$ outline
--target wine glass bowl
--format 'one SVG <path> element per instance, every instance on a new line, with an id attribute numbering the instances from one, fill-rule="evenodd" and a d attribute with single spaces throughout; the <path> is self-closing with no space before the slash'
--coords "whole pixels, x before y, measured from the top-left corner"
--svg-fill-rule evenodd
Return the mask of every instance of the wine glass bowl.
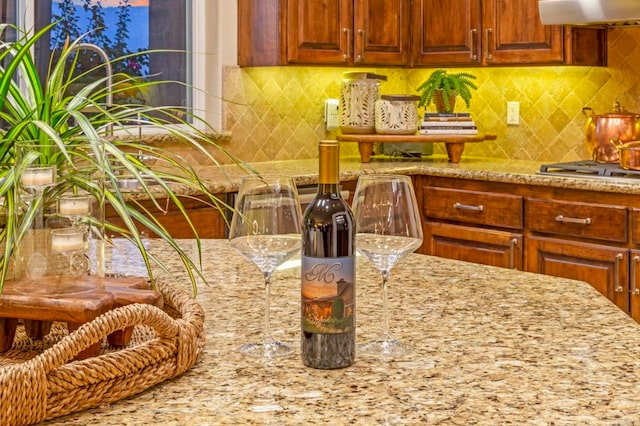
<path id="1" fill-rule="evenodd" d="M 249 343 L 241 346 L 240 351 L 246 354 L 267 359 L 293 354 L 293 348 L 272 338 L 270 330 L 270 292 L 271 276 L 278 266 L 301 249 L 301 211 L 295 184 L 291 178 L 282 176 L 264 176 L 247 176 L 243 178 L 238 194 L 230 228 L 229 240 L 232 247 L 255 265 L 263 273 L 265 293 L 265 314 L 262 342 Z"/>
<path id="2" fill-rule="evenodd" d="M 388 300 L 388 291 L 387 287 L 390 270 L 399 262 L 422 244 L 423 236 L 417 203 L 410 177 L 395 175 L 364 175 L 359 178 L 353 202 L 353 209 L 356 226 L 356 250 L 364 256 L 381 272 L 382 278 L 383 305 L 382 320 L 383 329 L 380 338 L 358 347 L 358 353 L 387 356 L 400 356 L 410 353 L 410 349 L 407 345 L 392 337 L 389 331 Z"/>

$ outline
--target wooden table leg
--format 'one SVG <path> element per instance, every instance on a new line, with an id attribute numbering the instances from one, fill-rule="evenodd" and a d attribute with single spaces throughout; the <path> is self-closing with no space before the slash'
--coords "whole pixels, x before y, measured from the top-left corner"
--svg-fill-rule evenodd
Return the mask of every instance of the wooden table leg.
<path id="1" fill-rule="evenodd" d="M 4 352 L 11 349 L 15 336 L 18 319 L 10 318 L 0 318 L 0 352 Z"/>
<path id="2" fill-rule="evenodd" d="M 30 320 L 24 320 L 25 331 L 28 336 L 33 339 L 41 339 L 49 333 L 51 329 L 52 325 L 52 321 Z"/>
<path id="3" fill-rule="evenodd" d="M 358 146 L 361 158 L 361 162 L 365 163 L 369 163 L 371 159 L 371 157 L 373 150 L 373 142 L 358 142 Z"/>
<path id="4" fill-rule="evenodd" d="M 85 359 L 99 355 L 102 343 L 100 340 L 84 350 L 77 354 L 74 359 L 77 360 L 81 360 Z M 79 328 L 82 324 L 67 322 L 67 326 L 69 333 L 74 331 Z"/>
<path id="5" fill-rule="evenodd" d="M 464 149 L 465 143 L 447 143 L 445 144 L 448 155 L 449 161 L 456 164 L 460 161 Z"/>
<path id="6" fill-rule="evenodd" d="M 107 336 L 108 343 L 112 346 L 122 347 L 126 346 L 130 341 L 135 327 L 127 327 L 127 328 L 113 332 Z"/>

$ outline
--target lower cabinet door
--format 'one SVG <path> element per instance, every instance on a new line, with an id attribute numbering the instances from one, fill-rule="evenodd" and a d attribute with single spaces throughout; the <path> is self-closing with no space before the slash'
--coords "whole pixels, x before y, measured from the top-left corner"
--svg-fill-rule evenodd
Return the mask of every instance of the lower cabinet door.
<path id="1" fill-rule="evenodd" d="M 522 269 L 523 263 L 523 241 L 522 234 L 488 229 L 432 222 L 427 222 L 424 226 L 424 242 L 421 253 L 447 258 L 513 269 Z"/>
<path id="2" fill-rule="evenodd" d="M 531 272 L 584 281 L 590 284 L 625 312 L 629 313 L 629 293 L 628 276 L 629 254 L 627 249 L 549 238 L 531 236 L 526 239 L 526 270 Z"/>
<path id="3" fill-rule="evenodd" d="M 630 278 L 629 283 L 630 289 L 630 313 L 633 319 L 640 323 L 640 251 L 636 250 L 632 250 L 630 256 Z"/>

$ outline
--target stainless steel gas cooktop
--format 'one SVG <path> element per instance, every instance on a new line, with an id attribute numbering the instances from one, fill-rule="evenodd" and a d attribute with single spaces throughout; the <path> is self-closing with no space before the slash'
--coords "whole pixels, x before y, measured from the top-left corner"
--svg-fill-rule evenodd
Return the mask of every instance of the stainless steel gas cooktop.
<path id="1" fill-rule="evenodd" d="M 640 171 L 623 169 L 618 163 L 601 163 L 590 160 L 584 160 L 571 162 L 546 164 L 542 165 L 538 174 L 559 176 L 574 177 L 602 178 L 635 179 L 640 180 Z"/>

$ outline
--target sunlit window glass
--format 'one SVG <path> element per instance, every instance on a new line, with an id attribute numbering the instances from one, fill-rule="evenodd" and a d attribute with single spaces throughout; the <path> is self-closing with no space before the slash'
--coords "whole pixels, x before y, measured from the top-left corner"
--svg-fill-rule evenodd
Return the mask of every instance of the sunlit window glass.
<path id="1" fill-rule="evenodd" d="M 89 43 L 104 51 L 112 62 L 113 74 L 124 73 L 131 77 L 188 82 L 187 70 L 190 59 L 186 53 L 189 28 L 188 22 L 189 0 L 37 0 L 35 11 L 36 28 L 41 28 L 51 22 L 59 22 L 36 49 L 36 56 L 41 74 L 45 74 L 51 56 L 69 39 L 74 40 L 82 36 L 82 43 Z M 143 92 L 136 90 L 127 91 L 122 77 L 116 77 L 114 83 L 119 89 L 114 95 L 114 102 L 154 105 L 166 105 L 191 108 L 191 93 L 181 84 L 154 86 Z M 82 49 L 77 52 L 74 72 L 78 75 L 104 61 L 95 49 Z M 153 50 L 164 51 L 149 54 Z"/>

